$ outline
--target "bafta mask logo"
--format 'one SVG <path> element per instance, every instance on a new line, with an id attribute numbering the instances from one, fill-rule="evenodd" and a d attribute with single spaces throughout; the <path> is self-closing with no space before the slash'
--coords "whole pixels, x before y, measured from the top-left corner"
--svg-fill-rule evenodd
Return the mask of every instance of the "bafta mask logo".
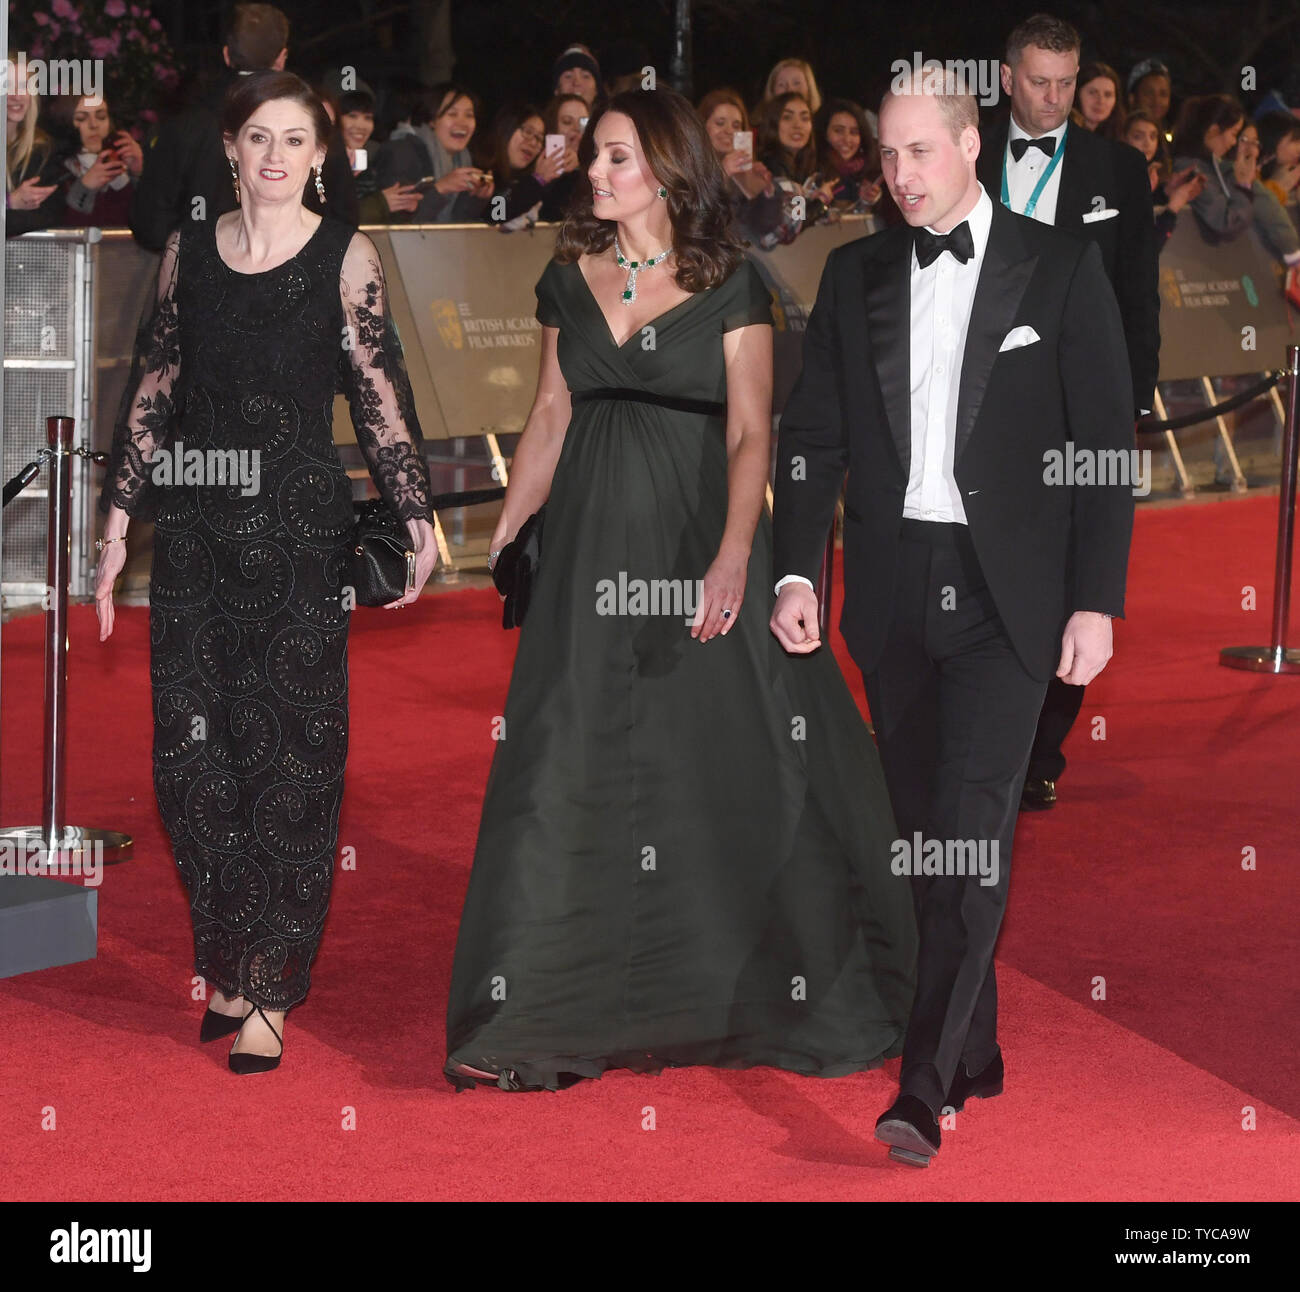
<path id="1" fill-rule="evenodd" d="M 441 340 L 447 348 L 457 350 L 464 349 L 464 337 L 457 308 L 455 302 L 449 299 L 435 299 L 431 304 L 430 309 Z"/>
<path id="2" fill-rule="evenodd" d="M 1174 268 L 1169 267 L 1160 269 L 1160 288 L 1161 294 L 1171 307 L 1179 309 L 1182 305 L 1181 290 Z"/>

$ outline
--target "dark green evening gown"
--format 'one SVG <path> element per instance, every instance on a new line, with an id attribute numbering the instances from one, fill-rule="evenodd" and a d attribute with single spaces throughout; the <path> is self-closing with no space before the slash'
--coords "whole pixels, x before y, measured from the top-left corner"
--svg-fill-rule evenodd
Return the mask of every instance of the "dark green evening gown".
<path id="1" fill-rule="evenodd" d="M 551 262 L 537 284 L 539 321 L 559 328 L 558 357 L 575 403 L 546 509 L 539 575 L 524 625 L 490 776 L 456 949 L 448 1010 L 447 1075 L 455 1061 L 499 1074 L 502 1089 L 556 1088 L 614 1067 L 649 1072 L 676 1065 L 770 1066 L 831 1077 L 869 1068 L 901 1052 L 913 988 L 916 936 L 909 880 L 889 872 L 894 825 L 875 748 L 829 649 L 788 657 L 769 631 L 773 579 L 770 518 L 764 511 L 754 537 L 744 604 L 728 636 L 693 641 L 684 607 L 716 555 L 725 524 L 728 494 L 724 417 L 626 397 L 717 403 L 727 398 L 722 333 L 748 324 L 772 322 L 769 293 L 747 260 L 721 285 L 697 294 L 655 318 L 652 348 L 638 331 L 619 348 L 577 264 Z M 637 581 L 660 580 L 658 604 L 637 601 Z"/>

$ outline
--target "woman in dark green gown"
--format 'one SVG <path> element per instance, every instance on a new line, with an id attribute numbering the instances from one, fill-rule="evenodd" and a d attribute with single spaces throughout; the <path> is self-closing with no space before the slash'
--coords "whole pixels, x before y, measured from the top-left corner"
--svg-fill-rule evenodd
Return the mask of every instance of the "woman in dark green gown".
<path id="1" fill-rule="evenodd" d="M 536 290 L 543 340 L 538 396 L 518 448 L 494 550 L 545 500 L 541 567 L 521 634 L 459 932 L 449 1000 L 446 1076 L 457 1085 L 550 1090 L 616 1067 L 649 1073 L 670 1065 L 772 1066 L 821 1077 L 869 1069 L 901 1051 L 912 994 L 916 935 L 908 880 L 890 874 L 893 821 L 875 749 L 830 651 L 788 657 L 767 629 L 773 588 L 770 523 L 762 502 L 770 451 L 771 320 L 769 292 L 728 234 L 726 193 L 704 130 L 683 98 L 663 89 L 618 95 L 591 121 L 580 150 L 588 180 Z M 672 245 L 672 256 L 635 274 L 635 298 L 624 303 L 631 261 Z"/>

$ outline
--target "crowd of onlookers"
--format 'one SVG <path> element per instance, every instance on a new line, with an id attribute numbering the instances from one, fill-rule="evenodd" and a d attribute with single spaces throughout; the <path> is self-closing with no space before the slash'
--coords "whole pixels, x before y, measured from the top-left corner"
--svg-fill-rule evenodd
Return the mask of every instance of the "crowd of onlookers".
<path id="1" fill-rule="evenodd" d="M 618 64 L 603 69 L 591 48 L 577 43 L 563 50 L 551 68 L 547 101 L 503 103 L 489 119 L 473 87 L 450 83 L 434 87 L 385 85 L 382 100 L 365 81 L 336 73 L 314 82 L 335 124 L 323 176 L 326 200 L 305 199 L 353 223 L 385 224 L 487 221 L 508 229 L 561 218 L 578 179 L 578 144 L 594 106 L 606 96 L 641 85 L 649 53 L 621 46 Z M 235 205 L 215 122 L 225 88 L 242 72 L 284 65 L 290 30 L 283 13 L 268 4 L 237 5 L 223 46 L 224 72 L 205 96 L 162 121 L 146 142 L 115 117 L 113 101 L 51 100 L 11 93 L 8 99 L 6 178 L 9 235 L 57 225 L 130 226 L 141 245 L 157 249 L 198 193 L 219 213 Z M 1154 217 L 1162 246 L 1182 210 L 1190 209 L 1210 238 L 1230 238 L 1253 225 L 1272 254 L 1289 265 L 1300 261 L 1296 195 L 1300 182 L 1300 119 L 1275 91 L 1262 97 L 1252 113 L 1227 94 L 1186 97 L 1174 114 L 1174 86 L 1167 66 L 1148 58 L 1122 77 L 1104 62 L 1087 62 L 1080 68 L 1071 120 L 1075 126 L 1134 146 L 1148 161 Z M 824 97 L 811 65 L 791 57 L 772 67 L 756 104 L 731 87 L 712 88 L 697 107 L 724 174 L 742 234 L 765 248 L 793 240 L 805 226 L 871 211 L 887 224 L 900 218 L 882 181 L 874 113 L 848 97 Z"/>

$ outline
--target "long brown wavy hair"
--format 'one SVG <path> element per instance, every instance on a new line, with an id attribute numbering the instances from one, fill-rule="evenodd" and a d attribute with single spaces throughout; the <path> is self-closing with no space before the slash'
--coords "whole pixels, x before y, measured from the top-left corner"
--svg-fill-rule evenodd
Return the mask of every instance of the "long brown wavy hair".
<path id="1" fill-rule="evenodd" d="M 744 246 L 730 230 L 730 205 L 724 175 L 702 122 L 689 102 L 674 90 L 662 88 L 653 90 L 636 89 L 615 94 L 605 104 L 593 110 L 578 148 L 579 165 L 573 202 L 557 236 L 555 258 L 560 264 L 575 261 L 583 254 L 600 254 L 612 245 L 617 222 L 594 217 L 588 169 L 595 156 L 594 129 L 606 112 L 625 114 L 634 124 L 649 170 L 665 189 L 676 264 L 675 282 L 684 290 L 694 292 L 722 284 L 744 259 Z"/>

